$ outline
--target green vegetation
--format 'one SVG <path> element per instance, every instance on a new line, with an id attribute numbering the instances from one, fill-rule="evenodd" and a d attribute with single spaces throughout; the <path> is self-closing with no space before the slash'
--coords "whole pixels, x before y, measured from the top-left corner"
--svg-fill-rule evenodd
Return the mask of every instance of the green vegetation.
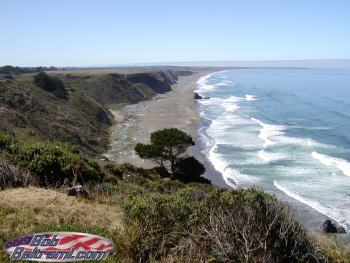
<path id="1" fill-rule="evenodd" d="M 322 262 L 322 256 L 299 224 L 291 218 L 289 209 L 281 204 L 273 197 L 255 189 L 241 190 L 220 190 L 213 187 L 204 188 L 193 186 L 184 188 L 171 195 L 164 195 L 140 196 L 126 208 L 126 217 L 129 227 L 134 258 L 135 262 L 161 261 L 178 262 L 317 262 L 316 258 Z"/>
<path id="2" fill-rule="evenodd" d="M 67 145 L 54 143 L 21 143 L 5 135 L 0 135 L 0 155 L 4 159 L 19 167 L 20 170 L 28 172 L 32 176 L 34 181 L 41 187 L 60 187 L 65 183 L 70 185 L 73 181 L 75 168 L 79 166 L 78 182 L 82 183 L 93 182 L 101 182 L 104 176 L 98 164 L 85 158 L 78 153 L 71 147 Z"/>
<path id="3" fill-rule="evenodd" d="M 185 152 L 187 151 L 188 147 L 194 145 L 193 139 L 187 134 L 175 128 L 171 128 L 153 132 L 151 135 L 151 144 L 143 144 L 139 143 L 135 146 L 135 150 L 141 158 L 150 159 L 160 166 L 158 168 L 160 174 L 165 177 L 169 177 L 172 179 L 176 179 L 185 182 L 202 182 L 211 183 L 201 176 L 205 171 L 204 166 L 193 157 L 189 157 L 185 156 Z"/>
<path id="4" fill-rule="evenodd" d="M 80 74 L 47 73 L 41 72 L 37 74 L 23 74 L 15 75 L 11 78 L 0 79 L 0 131 L 10 135 L 15 135 L 18 139 L 43 142 L 66 142 L 77 147 L 80 151 L 91 156 L 95 156 L 106 151 L 109 145 L 109 129 L 114 121 L 114 117 L 107 107 L 139 102 L 150 98 L 159 92 L 165 92 L 171 89 L 171 84 L 175 82 L 176 76 L 170 72 L 159 72 L 124 74 L 108 74 L 104 73 Z M 15 67 L 3 67 L 3 72 L 18 71 Z"/>
<path id="5" fill-rule="evenodd" d="M 52 92 L 56 97 L 60 98 L 67 99 L 67 92 L 64 85 L 63 81 L 56 77 L 52 77 L 48 75 L 48 74 L 44 72 L 40 72 L 34 76 L 34 81 L 35 85 L 36 85 L 47 91 Z"/>
<path id="6" fill-rule="evenodd" d="M 295 221 L 289 208 L 274 197 L 256 189 L 220 189 L 209 184 L 186 183 L 161 177 L 156 169 L 147 170 L 127 164 L 120 165 L 107 162 L 102 165 L 84 158 L 73 148 L 67 145 L 20 142 L 9 136 L 0 135 L 1 158 L 17 166 L 17 172 L 27 170 L 34 179 L 33 183 L 43 187 L 52 186 L 56 191 L 30 187 L 26 188 L 8 189 L 0 192 L 0 245 L 11 238 L 27 233 L 47 231 L 78 231 L 101 235 L 113 240 L 116 244 L 116 251 L 106 262 L 336 262 L 340 252 L 346 258 L 350 254 L 338 247 L 335 252 L 332 244 L 316 241 Z M 59 193 L 65 189 L 64 179 L 73 180 L 74 168 L 77 163 L 83 168 L 79 178 L 89 193 L 89 198 L 82 200 Z M 1 262 L 10 262 L 5 252 L 1 250 L 0 255 Z M 5 188 L 23 186 L 8 184 Z M 41 200 L 45 195 L 45 205 Z"/>
<path id="7" fill-rule="evenodd" d="M 54 67 L 16 67 L 9 65 L 5 65 L 7 66 L 0 67 L 0 74 L 17 74 L 32 73 L 46 71 L 53 71 L 58 69 Z"/>

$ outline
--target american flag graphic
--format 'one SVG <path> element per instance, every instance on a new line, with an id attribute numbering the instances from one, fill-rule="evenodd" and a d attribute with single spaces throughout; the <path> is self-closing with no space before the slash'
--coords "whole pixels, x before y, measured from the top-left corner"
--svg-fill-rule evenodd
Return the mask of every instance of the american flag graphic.
<path id="1" fill-rule="evenodd" d="M 17 238 L 12 240 L 8 242 L 4 245 L 4 249 L 10 253 L 11 253 L 18 247 L 23 247 L 27 251 L 31 251 L 34 247 L 30 245 L 35 235 L 45 235 L 45 239 L 49 239 L 55 236 L 59 241 L 57 246 L 38 246 L 41 250 L 46 251 L 68 251 L 74 249 L 81 251 L 103 251 L 110 252 L 115 248 L 112 242 L 102 237 L 94 235 L 82 233 L 62 232 L 51 232 L 49 233 L 45 233 L 29 235 Z"/>

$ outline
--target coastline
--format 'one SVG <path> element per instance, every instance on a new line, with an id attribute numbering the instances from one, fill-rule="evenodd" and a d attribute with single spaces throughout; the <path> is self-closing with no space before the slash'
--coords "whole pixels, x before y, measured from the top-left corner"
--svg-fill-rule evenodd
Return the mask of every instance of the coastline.
<path id="1" fill-rule="evenodd" d="M 260 189 L 268 193 L 276 196 L 279 200 L 283 202 L 291 208 L 295 217 L 304 227 L 313 232 L 322 232 L 322 225 L 325 220 L 331 220 L 341 226 L 343 226 L 341 222 L 325 214 L 311 206 L 301 201 L 297 198 L 295 198 L 286 193 L 278 187 L 268 188 L 263 187 L 262 185 L 257 184 L 252 186 L 252 187 Z M 221 173 L 215 169 L 214 165 L 203 152 L 206 148 L 206 142 L 200 135 L 202 130 L 210 124 L 208 120 L 203 119 L 197 130 L 198 132 L 198 139 L 196 140 L 196 144 L 193 150 L 193 154 L 199 161 L 203 163 L 206 168 L 205 178 L 206 177 L 211 180 L 213 184 L 221 188 L 231 188 L 225 181 Z M 340 236 L 343 238 L 349 239 L 350 237 L 349 233 Z"/>
<path id="2" fill-rule="evenodd" d="M 201 71 L 195 71 L 191 76 L 180 76 L 177 84 L 172 86 L 172 91 L 162 94 L 156 95 L 153 99 L 126 106 L 119 110 L 111 110 L 118 124 L 113 126 L 112 134 L 112 138 L 120 138 L 116 142 L 122 141 L 121 145 L 114 145 L 110 151 L 105 154 L 107 158 L 120 163 L 129 163 L 146 168 L 150 168 L 155 165 L 150 161 L 139 158 L 135 153 L 133 149 L 137 142 L 148 143 L 151 133 L 159 129 L 175 127 L 184 131 L 191 135 L 197 144 L 187 153 L 196 157 L 206 168 L 205 177 L 211 180 L 213 184 L 221 188 L 231 188 L 225 182 L 222 176 L 213 166 L 207 158 L 201 151 L 205 148 L 204 142 L 199 135 L 199 130 L 206 125 L 205 120 L 201 118 L 197 109 L 197 103 L 194 99 L 194 92 L 197 86 L 197 82 L 200 78 L 219 70 L 205 70 Z M 290 197 L 283 192 L 277 189 L 272 191 L 263 190 L 275 195 L 280 200 L 291 206 L 295 213 L 296 218 L 308 229 L 317 232 L 321 231 L 321 226 L 324 220 L 329 219 L 329 217 L 298 201 Z"/>
<path id="3" fill-rule="evenodd" d="M 198 135 L 197 129 L 201 122 L 201 118 L 196 108 L 194 97 L 194 93 L 198 79 L 218 70 L 204 69 L 206 70 L 195 70 L 192 75 L 183 76 L 179 76 L 177 83 L 172 86 L 172 90 L 166 93 L 156 95 L 153 99 L 126 106 L 119 110 L 111 110 L 116 120 L 117 124 L 112 127 L 111 135 L 112 139 L 112 148 L 104 155 L 109 159 L 121 163 L 130 163 L 137 166 L 141 166 L 145 168 L 150 168 L 154 166 L 152 162 L 141 159 L 134 153 L 134 146 L 138 143 L 148 143 L 151 133 L 160 129 L 169 128 L 177 128 L 184 131 L 189 134 L 196 140 Z M 192 155 L 192 150 L 187 153 Z"/>

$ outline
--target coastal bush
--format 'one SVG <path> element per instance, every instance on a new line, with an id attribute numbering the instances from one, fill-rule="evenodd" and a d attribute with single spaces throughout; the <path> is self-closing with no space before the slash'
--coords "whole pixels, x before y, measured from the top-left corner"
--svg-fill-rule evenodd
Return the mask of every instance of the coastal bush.
<path id="1" fill-rule="evenodd" d="M 254 189 L 242 190 L 221 190 L 213 188 L 204 190 L 197 187 L 187 187 L 171 195 L 163 195 L 141 196 L 136 198 L 125 210 L 126 220 L 133 250 L 134 260 L 141 262 L 149 262 L 153 260 L 179 262 L 319 262 L 323 262 L 322 256 L 310 240 L 303 228 L 294 220 L 289 209 L 271 196 L 259 190 Z"/>
<path id="2" fill-rule="evenodd" d="M 151 144 L 146 144 L 138 143 L 135 147 L 136 152 L 142 159 L 151 159 L 159 166 L 157 169 L 158 174 L 163 177 L 169 177 L 172 179 L 177 179 L 183 182 L 200 182 L 211 183 L 201 176 L 205 171 L 204 166 L 193 157 L 187 157 L 185 154 L 188 148 L 194 144 L 193 140 L 190 135 L 186 134 L 186 133 L 175 128 L 170 128 L 157 131 L 151 134 Z"/>
<path id="3" fill-rule="evenodd" d="M 52 92 L 56 97 L 60 98 L 67 99 L 67 92 L 64 85 L 63 81 L 56 77 L 52 77 L 48 75 L 48 74 L 44 72 L 40 72 L 34 76 L 34 84 L 49 92 Z"/>
<path id="4" fill-rule="evenodd" d="M 110 175 L 111 179 L 112 177 L 116 179 L 114 180 L 121 179 L 122 179 L 123 173 L 123 171 L 118 167 L 117 166 L 117 165 L 109 163 L 110 164 L 105 165 L 104 168 L 104 170 Z"/>
<path id="5" fill-rule="evenodd" d="M 0 133 L 0 149 L 8 149 L 11 145 L 13 141 L 13 138 L 9 136 L 2 133 Z"/>
<path id="6" fill-rule="evenodd" d="M 146 188 L 152 191 L 164 194 L 171 194 L 176 192 L 181 189 L 183 189 L 186 185 L 183 183 L 177 180 L 166 180 L 162 179 L 164 180 L 152 180 L 150 181 L 146 184 L 145 185 Z"/>
<path id="7" fill-rule="evenodd" d="M 65 183 L 73 183 L 75 173 L 77 177 L 77 182 L 81 183 L 92 182 L 99 182 L 103 179 L 104 175 L 97 162 L 92 161 L 85 158 L 81 155 L 72 147 L 66 144 L 54 143 L 22 143 L 17 141 L 12 137 L 0 134 L 0 153 L 2 157 L 18 167 L 22 170 L 28 171 L 33 177 L 35 177 L 38 184 L 43 187 L 58 187 Z"/>
<path id="8" fill-rule="evenodd" d="M 30 185 L 34 185 L 37 183 L 35 179 L 32 175 L 25 171 L 20 171 L 15 167 L 8 164 L 4 161 L 0 159 L 0 189 L 3 189 L 13 187 L 25 187 Z"/>
<path id="9" fill-rule="evenodd" d="M 21 146 L 18 155 L 18 165 L 21 167 L 26 168 L 29 172 L 37 177 L 40 186 L 45 186 L 58 187 L 62 185 L 66 182 L 71 184 L 73 181 L 76 167 L 79 167 L 77 182 L 82 183 L 93 181 L 97 182 L 101 181 L 103 174 L 99 166 L 96 162 L 90 161 L 82 157 L 81 155 L 73 153 L 71 148 L 69 146 L 52 143 L 40 143 L 32 144 L 28 143 Z"/>

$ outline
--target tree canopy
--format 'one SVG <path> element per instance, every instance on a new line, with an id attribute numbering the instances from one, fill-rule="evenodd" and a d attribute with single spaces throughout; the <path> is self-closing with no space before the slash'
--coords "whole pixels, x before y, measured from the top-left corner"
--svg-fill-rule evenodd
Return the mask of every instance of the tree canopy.
<path id="1" fill-rule="evenodd" d="M 184 132 L 175 128 L 170 128 L 157 131 L 151 134 L 151 140 L 150 144 L 146 144 L 138 143 L 135 148 L 135 150 L 140 157 L 144 159 L 150 159 L 157 163 L 161 169 L 160 174 L 164 176 L 186 182 L 192 181 L 203 182 L 209 182 L 208 180 L 199 176 L 205 172 L 204 166 L 193 157 L 186 156 L 187 148 L 195 144 L 192 137 Z"/>

